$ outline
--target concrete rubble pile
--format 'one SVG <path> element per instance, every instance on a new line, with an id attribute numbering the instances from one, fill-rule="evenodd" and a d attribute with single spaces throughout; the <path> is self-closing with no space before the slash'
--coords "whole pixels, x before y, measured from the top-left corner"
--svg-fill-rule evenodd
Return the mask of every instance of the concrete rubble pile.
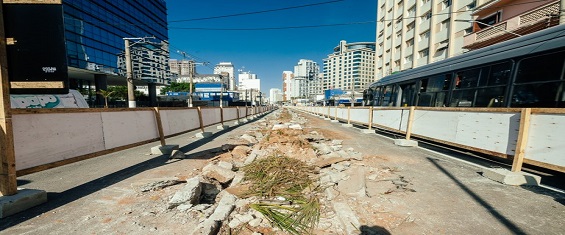
<path id="1" fill-rule="evenodd" d="M 264 118 L 257 120 L 246 134 L 232 138 L 232 142 L 221 147 L 224 152 L 209 160 L 209 164 L 204 167 L 200 174 L 183 182 L 169 180 L 160 184 L 151 183 L 144 191 L 155 190 L 180 183 L 185 183 L 181 189 L 171 196 L 166 207 L 171 211 L 176 211 L 191 216 L 197 223 L 189 234 L 225 234 L 235 232 L 239 234 L 277 234 L 282 233 L 279 229 L 271 225 L 268 219 L 258 212 L 250 208 L 249 204 L 259 201 L 258 197 L 242 197 L 245 193 L 246 188 L 241 186 L 245 174 L 238 169 L 258 159 L 279 154 L 306 162 L 315 167 L 320 186 L 325 188 L 325 195 L 320 199 L 321 205 L 320 220 L 314 232 L 319 233 L 330 231 L 335 234 L 358 234 L 360 223 L 355 213 L 346 202 L 333 200 L 340 195 L 360 199 L 391 192 L 388 188 L 367 189 L 367 184 L 378 183 L 383 174 L 390 173 L 390 169 L 377 169 L 363 165 L 363 155 L 351 148 L 343 149 L 342 140 L 328 139 L 316 131 L 304 127 L 308 121 L 296 113 L 279 110 Z M 410 185 L 408 181 L 397 181 L 400 186 L 393 188 L 399 190 Z M 284 111 L 291 120 L 282 120 L 281 116 Z M 155 189 L 147 188 L 154 184 Z"/>

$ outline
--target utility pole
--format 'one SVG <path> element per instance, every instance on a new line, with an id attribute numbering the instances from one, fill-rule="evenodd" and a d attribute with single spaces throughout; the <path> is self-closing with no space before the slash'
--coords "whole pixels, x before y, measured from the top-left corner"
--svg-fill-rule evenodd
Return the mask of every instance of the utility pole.
<path id="1" fill-rule="evenodd" d="M 148 39 L 155 39 L 155 37 L 145 37 L 141 38 L 123 38 L 123 39 L 125 43 L 125 51 L 126 73 L 127 86 L 128 94 L 128 107 L 130 108 L 134 108 L 137 106 L 136 105 L 133 80 L 133 73 L 131 57 L 130 47 L 138 43 L 143 43 Z M 138 41 L 130 45 L 130 40 L 138 40 Z"/>
<path id="2" fill-rule="evenodd" d="M 135 108 L 136 104 L 134 92 L 133 78 L 132 65 L 130 47 L 130 42 L 128 38 L 124 38 L 125 44 L 125 53 L 126 73 L 127 86 L 128 96 L 128 107 L 131 108 Z"/>
<path id="3" fill-rule="evenodd" d="M 15 160 L 15 156 L 13 136 L 12 117 L 11 111 L 10 90 L 7 63 L 6 38 L 4 27 L 3 12 L 2 5 L 0 5 L 0 84 L 0 107 L 0 129 L 1 127 L 0 138 L 0 194 L 3 196 L 8 196 L 17 194 L 17 182 Z"/>

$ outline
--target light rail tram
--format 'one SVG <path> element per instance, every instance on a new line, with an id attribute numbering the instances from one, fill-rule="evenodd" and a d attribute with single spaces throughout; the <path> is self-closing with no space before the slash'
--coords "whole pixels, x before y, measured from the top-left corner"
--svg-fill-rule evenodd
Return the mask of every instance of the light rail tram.
<path id="1" fill-rule="evenodd" d="M 364 105 L 395 107 L 412 106 L 445 107 L 534 107 L 561 108 L 565 107 L 565 25 L 560 25 L 526 35 L 427 65 L 404 71 L 385 77 L 371 84 L 364 92 Z"/>

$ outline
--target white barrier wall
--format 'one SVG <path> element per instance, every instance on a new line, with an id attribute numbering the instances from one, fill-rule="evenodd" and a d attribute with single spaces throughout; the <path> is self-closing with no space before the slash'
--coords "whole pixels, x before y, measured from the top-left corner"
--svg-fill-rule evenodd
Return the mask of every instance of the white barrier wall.
<path id="1" fill-rule="evenodd" d="M 95 112 L 93 113 L 74 113 L 70 114 L 62 113 L 38 114 L 14 114 L 12 120 L 14 135 L 14 143 L 16 166 L 16 170 L 24 169 L 32 167 L 62 160 L 103 150 L 105 149 L 104 136 L 104 131 L 102 127 L 102 118 L 100 113 Z"/>
<path id="2" fill-rule="evenodd" d="M 558 165 L 561 166 L 565 166 L 565 141 L 563 138 L 563 133 L 565 133 L 565 114 L 547 114 L 535 114 L 531 115 L 529 134 L 525 151 L 526 158 L 545 163 Z"/>
<path id="3" fill-rule="evenodd" d="M 369 121 L 369 109 L 367 108 L 354 108 L 350 110 L 351 121 L 354 122 L 366 124 L 368 125 Z"/>
<path id="4" fill-rule="evenodd" d="M 515 155 L 518 139 L 521 119 L 520 109 L 483 109 L 475 112 L 472 108 L 464 109 L 419 108 L 414 109 L 414 117 L 411 134 L 460 147 L 468 148 L 487 153 L 495 153 L 501 155 Z M 532 109 L 528 133 L 526 137 L 526 145 L 524 149 L 524 156 L 525 162 L 547 168 L 565 172 L 565 142 L 561 137 L 565 130 L 565 112 L 560 109 Z M 373 124 L 390 129 L 405 133 L 409 120 L 409 109 L 374 108 L 373 113 Z M 351 121 L 359 123 L 367 124 L 369 117 L 368 108 L 351 108 Z M 314 107 L 307 109 L 301 108 L 318 114 L 327 115 L 328 107 Z M 330 108 L 330 116 L 335 116 L 335 108 Z M 343 112 L 338 111 L 338 117 L 347 120 L 346 116 L 342 118 Z"/>
<path id="5" fill-rule="evenodd" d="M 491 112 L 445 111 L 415 110 L 414 120 L 412 133 L 440 140 L 446 141 L 499 153 L 513 155 L 516 147 L 517 138 L 519 129 L 520 117 L 520 113 L 493 113 Z"/>
<path id="6" fill-rule="evenodd" d="M 220 109 L 218 108 L 202 108 L 201 110 L 202 114 L 202 118 L 203 126 L 207 126 L 221 122 L 221 116 Z"/>
<path id="7" fill-rule="evenodd" d="M 163 128 L 164 135 L 166 136 L 183 132 L 196 129 L 200 127 L 199 121 L 198 110 L 196 109 L 181 109 L 177 110 L 160 110 L 161 119 Z"/>
<path id="8" fill-rule="evenodd" d="M 237 108 L 223 108 L 223 113 L 224 121 L 234 120 L 237 119 Z"/>
<path id="9" fill-rule="evenodd" d="M 240 106 L 239 111 L 240 118 L 245 118 L 246 116 L 246 109 L 245 107 L 241 107 Z"/>
<path id="10" fill-rule="evenodd" d="M 104 140 L 106 149 L 114 148 L 148 140 L 159 138 L 156 120 L 154 113 L 151 109 L 147 111 L 114 112 L 101 112 L 104 135 Z"/>
<path id="11" fill-rule="evenodd" d="M 97 109 L 81 109 L 80 111 L 66 112 L 62 110 L 39 110 L 28 113 L 28 110 L 19 110 L 13 109 L 12 119 L 16 170 L 22 170 L 112 149 L 159 139 L 159 133 L 154 109 L 137 108 L 130 110 L 119 110 L 113 111 Z M 200 128 L 198 110 L 193 107 L 188 109 L 160 109 L 159 113 L 164 135 L 168 136 Z M 221 122 L 220 108 L 202 108 L 202 124 L 206 126 Z M 237 119 L 237 108 L 225 108 L 225 120 Z M 245 108 L 240 108 L 241 117 L 245 116 Z"/>

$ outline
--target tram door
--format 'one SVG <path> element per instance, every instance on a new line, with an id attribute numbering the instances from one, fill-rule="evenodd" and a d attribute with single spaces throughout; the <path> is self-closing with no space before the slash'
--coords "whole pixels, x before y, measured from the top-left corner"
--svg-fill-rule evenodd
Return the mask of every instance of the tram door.
<path id="1" fill-rule="evenodd" d="M 415 105 L 415 99 L 417 90 L 416 87 L 416 83 L 411 83 L 407 84 L 400 84 L 399 86 L 398 99 L 397 105 L 403 107 L 411 106 Z"/>

